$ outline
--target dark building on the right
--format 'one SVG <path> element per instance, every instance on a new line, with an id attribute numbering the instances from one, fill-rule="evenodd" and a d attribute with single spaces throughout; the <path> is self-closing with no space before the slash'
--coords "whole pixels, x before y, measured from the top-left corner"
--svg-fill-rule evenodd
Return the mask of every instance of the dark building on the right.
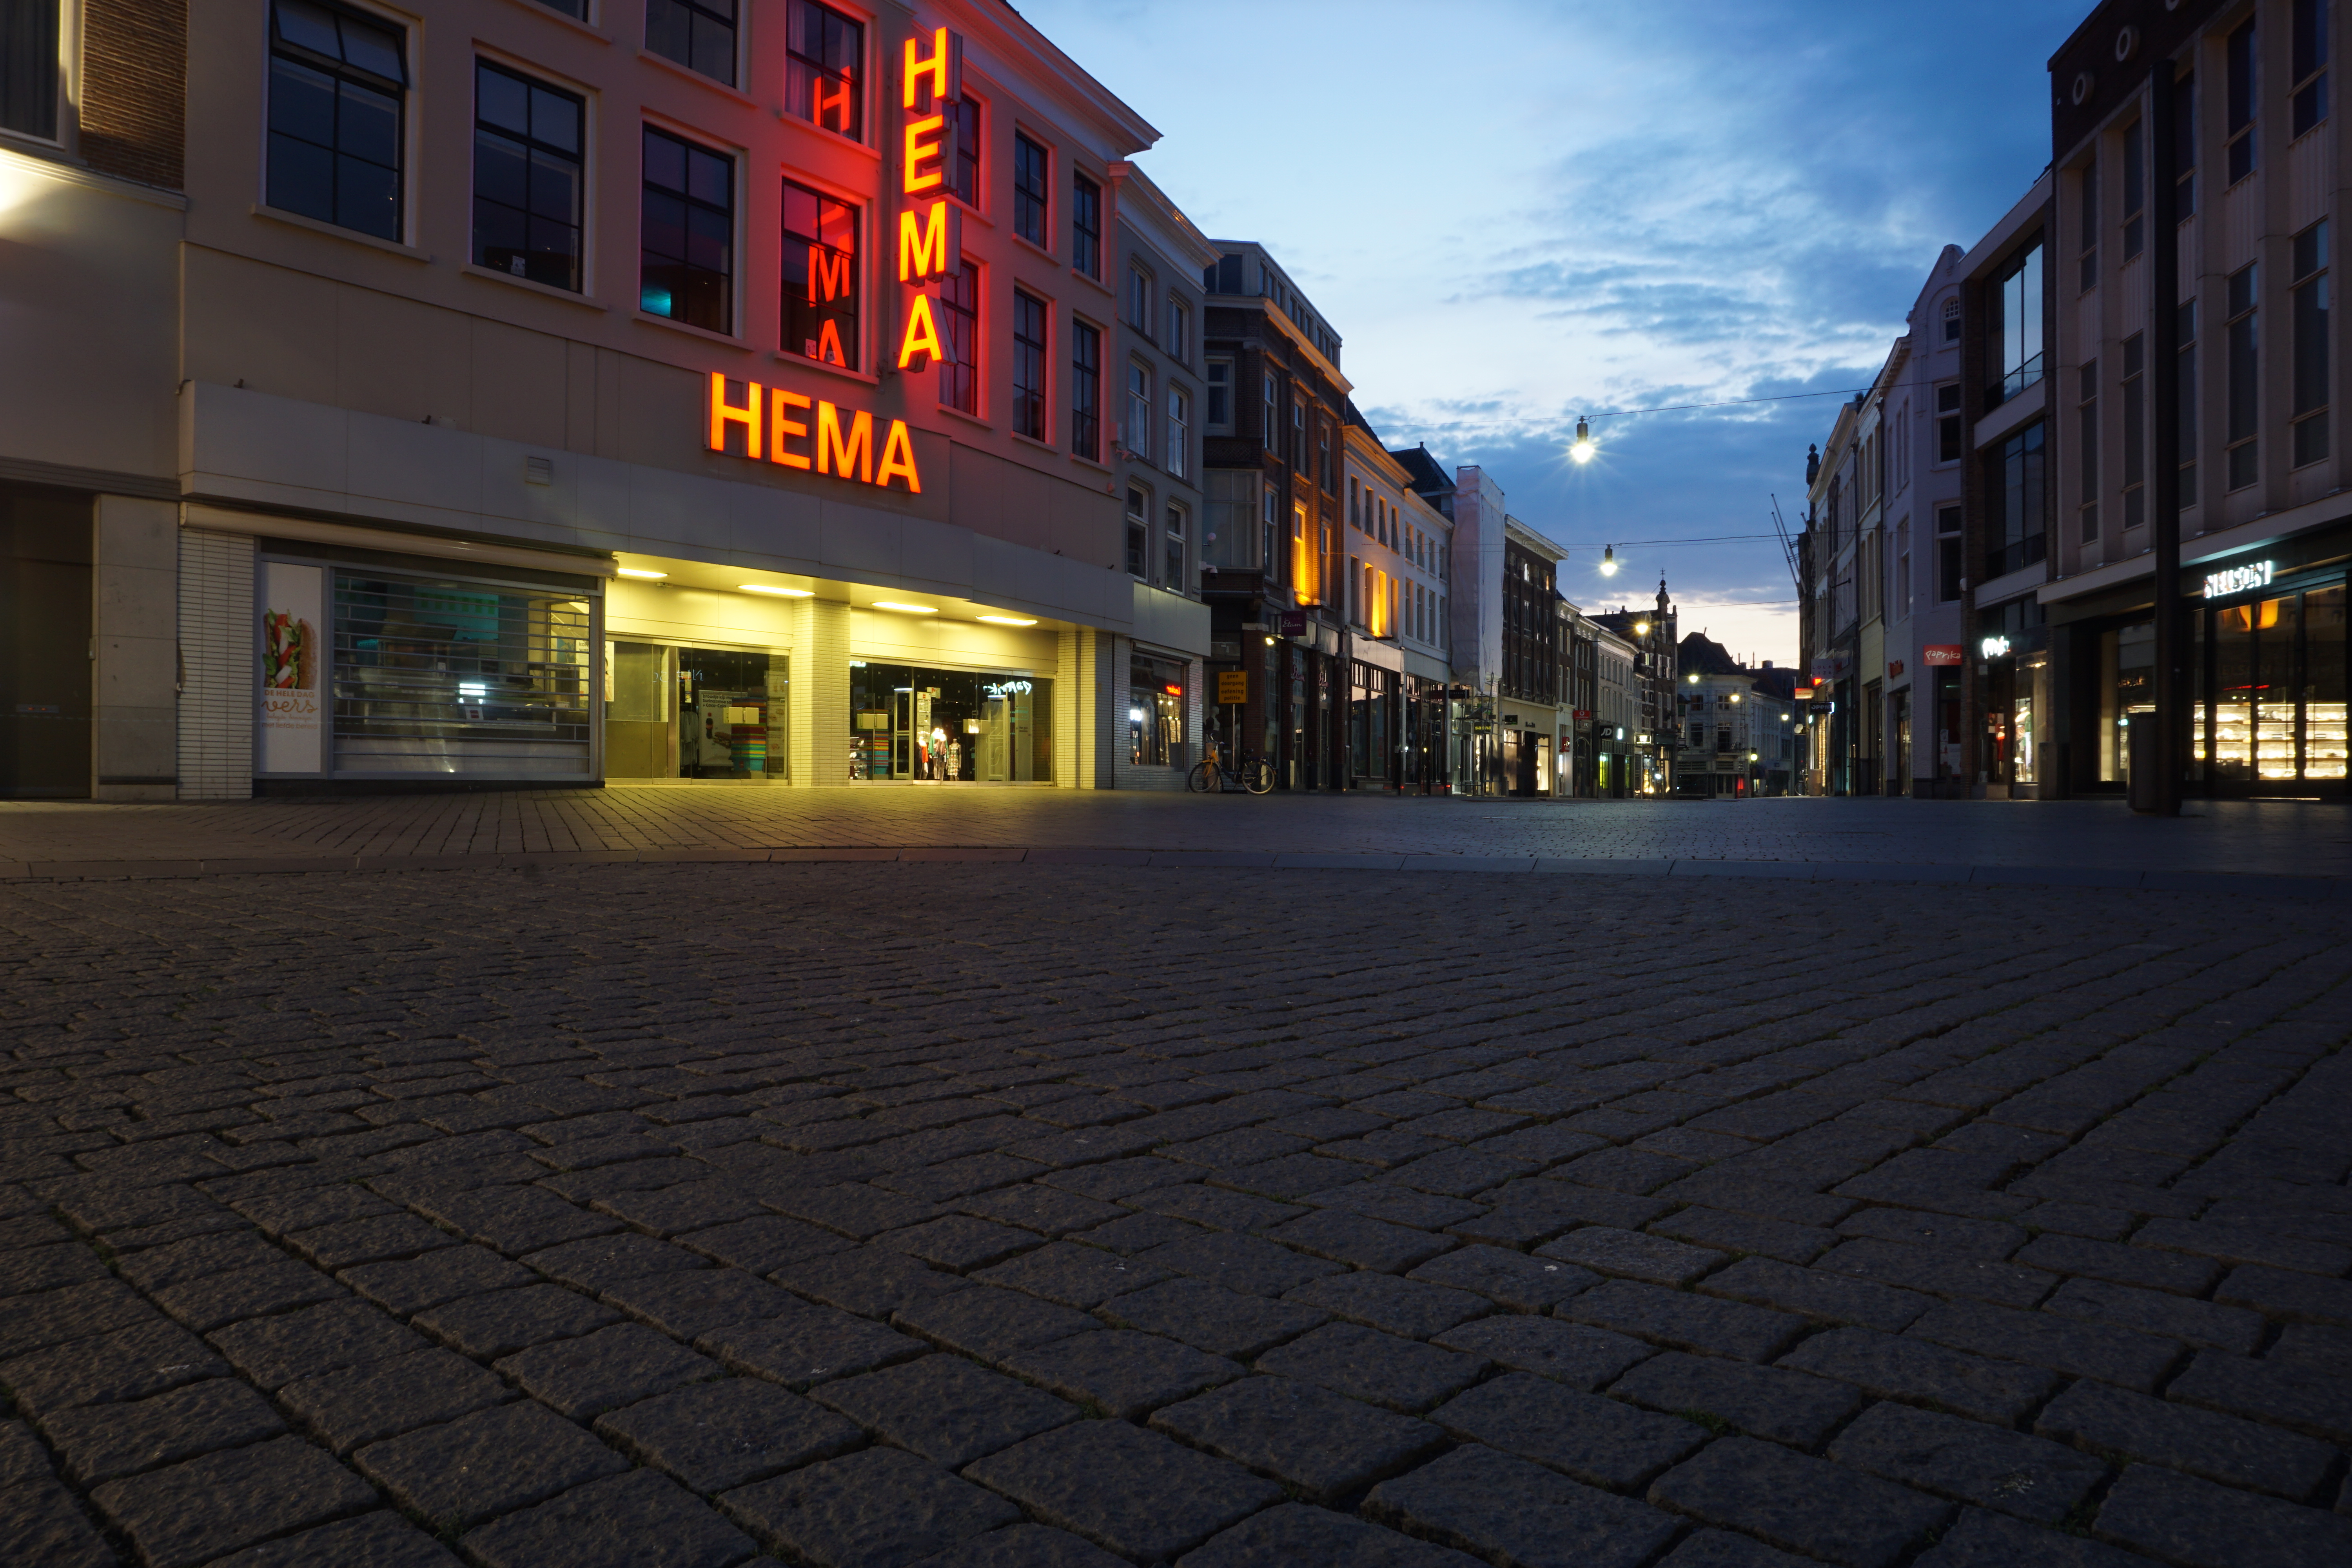
<path id="1" fill-rule="evenodd" d="M 2046 626 L 2056 782 L 2074 795 L 2132 790 L 2136 804 L 2164 809 L 2168 795 L 2344 797 L 2347 779 L 2347 563 L 2352 559 L 2352 454 L 2336 433 L 2346 324 L 2331 309 L 2332 247 L 2349 146 L 2334 93 L 2332 0 L 2109 0 L 2096 8 L 2052 59 L 2056 225 L 2050 237 L 2055 299 L 2050 579 L 2036 594 Z M 1969 657 L 2000 658 L 1990 634 Z"/>

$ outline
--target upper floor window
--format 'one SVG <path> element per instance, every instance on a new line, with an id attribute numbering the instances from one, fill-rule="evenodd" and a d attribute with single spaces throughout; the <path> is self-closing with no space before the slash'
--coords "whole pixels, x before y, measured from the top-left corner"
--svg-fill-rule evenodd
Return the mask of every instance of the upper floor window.
<path id="1" fill-rule="evenodd" d="M 1960 387 L 1956 382 L 1938 386 L 1936 390 L 1937 430 L 1937 463 L 1957 462 L 1963 454 L 1964 437 Z"/>
<path id="2" fill-rule="evenodd" d="M 404 35 L 387 23 L 307 0 L 275 0 L 272 17 L 267 200 L 271 206 L 392 241 L 402 237 L 404 111 L 406 83 Z"/>
<path id="3" fill-rule="evenodd" d="M 968 414 L 978 415 L 978 377 L 981 288 L 978 267 L 967 258 L 957 270 L 941 278 L 939 297 L 939 324 L 945 339 L 946 355 L 938 364 L 940 403 Z"/>
<path id="4" fill-rule="evenodd" d="M 944 115 L 954 132 L 955 159 L 950 180 L 950 190 L 967 205 L 977 210 L 981 205 L 980 193 L 981 147 L 981 110 L 979 103 L 968 95 L 948 108 Z"/>
<path id="5" fill-rule="evenodd" d="M 1161 345 L 1164 352 L 1181 363 L 1189 360 L 1190 331 L 1190 309 L 1182 300 L 1172 297 L 1166 302 L 1166 322 Z"/>
<path id="6" fill-rule="evenodd" d="M 2099 208 L 2098 164 L 2095 156 L 2084 164 L 2077 180 L 2077 192 L 2079 199 L 2078 227 L 2080 248 L 2078 262 L 2078 291 L 2086 292 L 2097 284 L 2098 279 L 2098 242 L 2103 222 Z M 1953 314 L 1957 316 L 1956 300 Z"/>
<path id="7" fill-rule="evenodd" d="M 1101 392 L 1100 331 L 1085 321 L 1073 321 L 1071 328 L 1072 356 L 1069 397 L 1071 415 L 1071 449 L 1074 454 L 1089 460 L 1098 459 Z"/>
<path id="8" fill-rule="evenodd" d="M 1150 371 L 1141 364 L 1130 363 L 1128 375 L 1128 399 L 1125 426 L 1122 431 L 1122 442 L 1131 457 L 1149 462 L 1151 454 L 1153 413 L 1152 378 Z"/>
<path id="9" fill-rule="evenodd" d="M 2292 135 L 2299 137 L 2327 117 L 2326 67 L 2328 52 L 2327 22 L 2328 5 L 2322 0 L 2294 0 L 2291 47 Z"/>
<path id="10" fill-rule="evenodd" d="M 1281 430 L 1279 415 L 1280 395 L 1278 377 L 1270 369 L 1263 378 L 1262 438 L 1268 456 L 1278 454 Z"/>
<path id="11" fill-rule="evenodd" d="M 2330 366 L 2328 223 L 2324 219 L 2294 237 L 2292 247 L 2291 316 L 2292 347 L 2292 464 L 2297 468 L 2329 456 L 2328 420 Z"/>
<path id="12" fill-rule="evenodd" d="M 1955 296 L 1946 300 L 1942 310 L 1943 342 L 1956 344 L 1961 338 L 1962 309 L 1960 299 Z"/>
<path id="13" fill-rule="evenodd" d="M 58 114 L 60 83 L 59 0 L 0 0 L 0 129 L 52 141 L 58 136 Z"/>
<path id="14" fill-rule="evenodd" d="M 1017 433 L 1040 441 L 1047 439 L 1045 406 L 1046 305 L 1028 294 L 1016 290 L 1013 296 L 1013 345 L 1012 427 Z"/>
<path id="15" fill-rule="evenodd" d="M 1206 365 L 1207 389 L 1206 424 L 1212 434 L 1230 434 L 1233 429 L 1233 363 L 1228 360 L 1212 360 Z"/>
<path id="16" fill-rule="evenodd" d="M 1073 242 L 1071 266 L 1082 275 L 1099 279 L 1101 276 L 1101 192 L 1098 184 L 1082 174 L 1073 175 L 1072 211 Z"/>
<path id="17" fill-rule="evenodd" d="M 1988 389 L 1988 405 L 1995 405 L 2022 392 L 2042 379 L 2043 360 L 2042 324 L 2042 245 L 2036 240 L 2014 257 L 1987 288 L 1989 358 L 2000 379 Z"/>
<path id="18" fill-rule="evenodd" d="M 2123 257 L 2126 261 L 2139 255 L 2145 247 L 2146 165 L 2144 123 L 2136 121 L 2123 132 Z"/>
<path id="19" fill-rule="evenodd" d="M 1167 413 L 1164 448 L 1164 465 L 1170 474 L 1177 478 L 1185 478 L 1189 471 L 1189 450 L 1191 428 L 1191 397 L 1188 391 L 1171 384 L 1166 388 Z"/>
<path id="20" fill-rule="evenodd" d="M 644 128 L 640 306 L 645 311 L 722 333 L 731 331 L 734 167 L 732 158 L 652 127 Z"/>
<path id="21" fill-rule="evenodd" d="M 858 292 L 863 284 L 857 270 L 858 208 L 792 180 L 782 182 L 782 320 L 779 344 L 784 351 L 851 370 L 860 369 Z"/>
<path id="22" fill-rule="evenodd" d="M 2175 158 L 2177 186 L 2177 217 L 2183 221 L 2196 213 L 2197 120 L 2197 97 L 2194 73 L 2181 73 L 2175 84 Z"/>
<path id="23" fill-rule="evenodd" d="M 1290 438 L 1292 465 L 1295 470 L 1302 474 L 1308 472 L 1309 457 L 1307 432 L 1305 403 L 1301 399 L 1294 398 L 1291 410 L 1292 416 Z"/>
<path id="24" fill-rule="evenodd" d="M 738 0 L 646 0 L 646 46 L 648 51 L 730 86 L 735 85 Z"/>
<path id="25" fill-rule="evenodd" d="M 1151 275 L 1140 266 L 1130 267 L 1128 280 L 1127 318 L 1129 325 L 1149 339 L 1153 335 L 1153 326 L 1151 302 L 1153 285 Z"/>
<path id="26" fill-rule="evenodd" d="M 863 140 L 862 24 L 813 0 L 789 0 L 786 49 L 786 112 L 856 140 Z"/>
<path id="27" fill-rule="evenodd" d="M 1025 135 L 1016 133 L 1014 142 L 1013 183 L 1015 232 L 1023 238 L 1044 248 L 1048 245 L 1048 156 L 1045 148 Z"/>
<path id="28" fill-rule="evenodd" d="M 2229 183 L 2233 184 L 2252 172 L 2256 164 L 2256 95 L 2258 78 L 2255 22 L 2250 18 L 2231 33 L 2226 46 L 2227 148 Z"/>
<path id="29" fill-rule="evenodd" d="M 478 61 L 474 168 L 473 260 L 476 265 L 576 292 L 582 289 L 583 100 L 572 95 L 486 61 Z"/>

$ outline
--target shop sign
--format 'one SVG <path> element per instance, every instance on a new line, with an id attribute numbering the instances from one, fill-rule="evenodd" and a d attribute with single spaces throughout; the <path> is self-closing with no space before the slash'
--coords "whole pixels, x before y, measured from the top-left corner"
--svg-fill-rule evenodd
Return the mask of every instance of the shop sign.
<path id="1" fill-rule="evenodd" d="M 1896 660 L 1889 663 L 1887 671 L 1889 678 L 1901 677 L 1905 672 L 1906 667 L 1904 661 Z"/>
<path id="2" fill-rule="evenodd" d="M 323 717 L 321 689 L 325 650 L 322 639 L 324 568 L 275 562 L 263 563 L 259 690 L 261 741 L 258 771 L 268 773 L 316 773 L 321 771 Z"/>
<path id="3" fill-rule="evenodd" d="M 1245 671 L 1220 671 L 1217 675 L 1217 702 L 1221 705 L 1233 705 L 1246 704 L 1248 698 L 1248 679 Z"/>
<path id="4" fill-rule="evenodd" d="M 1588 721 L 1593 718 L 1592 710 L 1578 709 L 1580 710 L 1572 710 L 1572 719 L 1580 721 Z"/>
<path id="5" fill-rule="evenodd" d="M 920 494 L 921 486 L 908 426 L 903 420 L 890 420 L 877 463 L 874 415 L 865 411 L 845 411 L 833 403 L 748 381 L 746 400 L 740 406 L 729 402 L 724 373 L 713 372 L 709 377 L 708 448 L 724 453 L 728 426 L 740 424 L 744 433 L 744 457 L 756 461 L 762 458 L 784 467 L 887 488 L 894 478 L 902 479 L 909 493 Z"/>
<path id="6" fill-rule="evenodd" d="M 2207 575 L 2204 580 L 2203 597 L 2211 599 L 2271 586 L 2274 574 L 2274 562 L 2265 561 L 2225 569 Z"/>
<path id="7" fill-rule="evenodd" d="M 2004 636 L 1994 635 L 1984 637 L 1979 644 L 1982 657 L 1988 660 L 2006 657 L 2011 652 L 2011 640 Z"/>
<path id="8" fill-rule="evenodd" d="M 1929 667 L 1958 666 L 1965 662 L 1965 649 L 1963 645 L 1926 645 L 1923 649 L 1923 662 Z"/>
<path id="9" fill-rule="evenodd" d="M 1279 613 L 1279 636 L 1288 638 L 1304 638 L 1307 634 L 1307 618 L 1305 610 L 1287 610 Z"/>
<path id="10" fill-rule="evenodd" d="M 1835 680 L 1843 679 L 1847 672 L 1850 658 L 1847 652 L 1840 651 L 1814 658 L 1811 666 L 1811 674 L 1818 680 Z"/>

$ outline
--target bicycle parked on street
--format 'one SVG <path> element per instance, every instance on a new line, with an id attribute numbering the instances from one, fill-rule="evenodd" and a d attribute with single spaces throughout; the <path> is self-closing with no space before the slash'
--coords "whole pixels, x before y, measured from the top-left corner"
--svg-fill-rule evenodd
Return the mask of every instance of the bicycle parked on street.
<path id="1" fill-rule="evenodd" d="M 1272 791 L 1276 780 L 1273 762 L 1244 750 L 1235 764 L 1228 765 L 1221 749 L 1213 742 L 1208 744 L 1203 758 L 1187 773 L 1187 788 L 1193 793 L 1221 793 L 1236 787 L 1260 796 Z"/>

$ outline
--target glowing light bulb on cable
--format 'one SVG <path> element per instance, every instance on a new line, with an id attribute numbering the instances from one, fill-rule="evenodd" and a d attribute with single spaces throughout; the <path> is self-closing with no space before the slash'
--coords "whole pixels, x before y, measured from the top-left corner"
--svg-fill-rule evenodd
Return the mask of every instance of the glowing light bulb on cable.
<path id="1" fill-rule="evenodd" d="M 1594 456 L 1597 449 L 1591 437 L 1588 420 L 1580 416 L 1577 425 L 1575 437 L 1570 451 L 1570 458 L 1580 465 L 1589 463 Z"/>
<path id="2" fill-rule="evenodd" d="M 1613 545 L 1605 547 L 1603 557 L 1599 566 L 1600 573 L 1605 576 L 1613 576 L 1619 569 L 1619 563 L 1615 561 L 1613 553 Z"/>

